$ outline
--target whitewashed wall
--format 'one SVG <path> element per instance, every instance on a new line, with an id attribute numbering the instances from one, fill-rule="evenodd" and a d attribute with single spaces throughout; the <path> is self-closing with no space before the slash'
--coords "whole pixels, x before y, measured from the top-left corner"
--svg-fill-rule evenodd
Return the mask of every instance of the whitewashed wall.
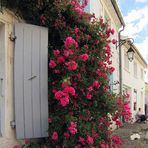
<path id="1" fill-rule="evenodd" d="M 3 80 L 3 81 L 1 84 L 1 89 L 2 87 L 1 94 L 2 94 L 0 98 L 1 104 L 0 108 L 1 112 L 1 125 L 0 148 L 12 148 L 13 145 L 17 142 L 15 139 L 15 131 L 10 125 L 10 121 L 14 120 L 13 99 L 13 41 L 12 43 L 9 39 L 9 34 L 14 31 L 13 30 L 12 22 L 13 24 L 16 20 L 13 14 L 7 11 L 8 12 L 0 13 L 0 38 L 1 42 L 3 39 L 3 46 L 1 43 L 0 49 L 0 53 L 3 53 L 2 55 L 0 54 L 0 60 L 4 62 L 0 62 L 0 69 L 1 73 L 0 75 Z"/>
<path id="2" fill-rule="evenodd" d="M 125 68 L 125 64 L 124 59 L 125 61 L 124 55 L 126 54 L 127 48 L 128 47 L 122 46 L 122 53 L 123 69 L 123 89 L 127 89 L 130 95 L 130 102 L 132 114 L 132 116 L 135 120 L 135 115 L 137 112 L 139 107 L 140 108 L 141 108 L 144 115 L 145 95 L 145 85 L 144 74 L 144 70 L 146 67 L 146 66 L 143 61 L 138 55 L 139 54 L 135 53 L 135 57 L 133 61 L 131 62 L 127 61 L 129 62 L 129 69 Z M 137 63 L 137 77 L 134 76 L 134 63 Z M 143 78 L 141 78 L 141 69 L 143 69 Z M 134 110 L 134 102 L 137 102 L 136 106 L 136 110 Z M 135 91 L 136 89 L 136 93 Z"/>

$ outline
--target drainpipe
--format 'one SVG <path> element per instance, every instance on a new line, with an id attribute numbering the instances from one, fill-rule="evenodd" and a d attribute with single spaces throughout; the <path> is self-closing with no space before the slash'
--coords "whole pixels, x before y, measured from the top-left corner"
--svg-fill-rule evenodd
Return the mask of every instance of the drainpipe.
<path id="1" fill-rule="evenodd" d="M 122 94 L 123 88 L 122 85 L 123 85 L 122 82 L 122 56 L 121 45 L 120 45 L 119 46 L 119 78 L 120 86 L 119 93 L 121 98 Z M 124 31 L 125 25 L 123 25 L 123 28 L 119 31 L 118 35 L 118 39 L 119 43 L 120 44 L 121 37 L 121 32 Z"/>

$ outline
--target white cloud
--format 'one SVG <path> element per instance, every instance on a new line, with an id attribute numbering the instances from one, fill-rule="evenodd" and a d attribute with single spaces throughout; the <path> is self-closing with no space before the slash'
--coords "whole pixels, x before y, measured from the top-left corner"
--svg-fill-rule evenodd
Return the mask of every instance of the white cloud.
<path id="1" fill-rule="evenodd" d="M 125 29 L 123 33 L 123 35 L 127 35 L 131 37 L 135 38 L 137 34 L 141 32 L 142 30 L 148 26 L 148 6 L 143 7 L 145 8 L 138 9 L 134 9 L 128 13 L 128 15 L 124 17 L 125 22 L 126 24 Z"/>
<path id="2" fill-rule="evenodd" d="M 144 58 L 147 62 L 148 64 L 148 36 L 144 38 L 143 42 L 139 43 L 135 43 L 136 46 Z"/>
<path id="3" fill-rule="evenodd" d="M 136 0 L 136 2 L 144 3 L 148 1 L 146 0 Z"/>

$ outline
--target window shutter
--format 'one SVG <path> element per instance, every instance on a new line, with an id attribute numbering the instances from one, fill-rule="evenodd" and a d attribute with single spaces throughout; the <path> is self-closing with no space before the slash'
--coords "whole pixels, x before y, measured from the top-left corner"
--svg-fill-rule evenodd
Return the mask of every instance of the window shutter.
<path id="1" fill-rule="evenodd" d="M 113 74 L 109 76 L 109 77 L 110 83 L 109 81 L 110 85 L 110 92 L 113 92 Z"/>
<path id="2" fill-rule="evenodd" d="M 15 25 L 15 32 L 16 38 L 15 42 L 14 61 L 14 87 L 15 109 L 16 132 L 17 139 L 31 138 L 48 137 L 48 29 L 46 28 L 33 25 L 25 24 L 21 24 L 19 23 Z"/>

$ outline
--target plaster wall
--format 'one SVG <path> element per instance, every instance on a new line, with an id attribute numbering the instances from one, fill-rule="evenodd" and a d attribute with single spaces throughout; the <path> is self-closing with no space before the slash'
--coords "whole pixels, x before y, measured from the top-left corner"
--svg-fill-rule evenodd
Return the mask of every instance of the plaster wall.
<path id="1" fill-rule="evenodd" d="M 14 144 L 18 142 L 15 137 L 15 129 L 10 126 L 10 122 L 14 120 L 14 114 L 13 87 L 13 50 L 14 42 L 10 41 L 9 37 L 12 32 L 13 34 L 14 30 L 13 29 L 15 21 L 16 22 L 18 22 L 18 20 L 11 12 L 6 10 L 2 13 L 0 13 L 0 39 L 1 43 L 0 48 L 0 77 L 1 81 L 0 85 L 1 89 L 0 100 L 0 125 L 0 134 L 1 132 L 0 139 L 0 148 L 12 148 Z"/>

